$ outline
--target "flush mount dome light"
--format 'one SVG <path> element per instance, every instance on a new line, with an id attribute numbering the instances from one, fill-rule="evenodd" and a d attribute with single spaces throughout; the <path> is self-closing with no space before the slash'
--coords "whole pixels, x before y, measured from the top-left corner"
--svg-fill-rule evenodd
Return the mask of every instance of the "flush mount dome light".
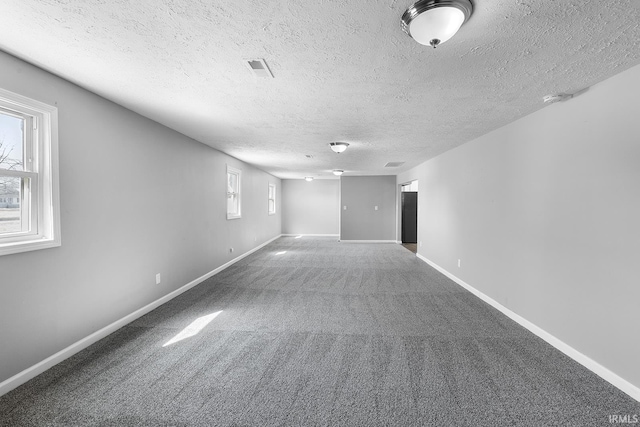
<path id="1" fill-rule="evenodd" d="M 335 169 L 337 170 L 333 170 L 333 174 L 337 176 L 341 176 L 344 172 L 343 170 L 339 170 Z"/>
<path id="2" fill-rule="evenodd" d="M 435 47 L 449 40 L 470 17 L 473 8 L 470 0 L 419 0 L 406 10 L 402 17 L 402 27 L 405 32 L 420 44 Z"/>
<path id="3" fill-rule="evenodd" d="M 341 153 L 346 150 L 349 145 L 348 143 L 344 142 L 332 142 L 329 144 L 332 150 L 336 153 Z"/>

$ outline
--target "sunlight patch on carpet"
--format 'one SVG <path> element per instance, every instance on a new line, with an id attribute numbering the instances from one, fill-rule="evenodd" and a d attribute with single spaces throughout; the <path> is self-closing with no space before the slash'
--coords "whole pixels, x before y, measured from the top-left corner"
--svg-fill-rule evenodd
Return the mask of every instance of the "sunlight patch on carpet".
<path id="1" fill-rule="evenodd" d="M 205 327 L 217 316 L 223 311 L 217 311 L 217 312 L 204 316 L 200 317 L 194 321 L 186 327 L 179 333 L 166 343 L 162 346 L 165 347 L 185 339 L 196 335 Z"/>

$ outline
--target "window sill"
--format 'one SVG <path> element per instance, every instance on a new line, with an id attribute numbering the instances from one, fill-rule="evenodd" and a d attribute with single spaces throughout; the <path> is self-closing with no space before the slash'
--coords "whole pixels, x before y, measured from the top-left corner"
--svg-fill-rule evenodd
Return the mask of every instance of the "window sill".
<path id="1" fill-rule="evenodd" d="M 0 256 L 26 252 L 31 251 L 52 248 L 61 246 L 61 242 L 60 239 L 45 239 L 40 238 L 36 239 L 25 240 L 8 243 L 0 243 Z"/>

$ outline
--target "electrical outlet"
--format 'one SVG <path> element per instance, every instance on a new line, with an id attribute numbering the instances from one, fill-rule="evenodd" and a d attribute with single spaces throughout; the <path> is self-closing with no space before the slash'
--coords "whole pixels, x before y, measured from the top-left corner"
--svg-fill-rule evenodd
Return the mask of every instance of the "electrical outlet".
<path id="1" fill-rule="evenodd" d="M 376 210 L 378 210 L 378 206 L 374 206 L 374 210 L 378 211 Z"/>
<path id="2" fill-rule="evenodd" d="M 347 210 L 347 206 L 345 205 L 343 208 L 343 210 Z"/>
<path id="3" fill-rule="evenodd" d="M 419 244 L 420 247 L 422 247 L 422 241 L 420 241 Z"/>
<path id="4" fill-rule="evenodd" d="M 160 284 L 161 282 L 161 273 L 157 273 L 156 276 L 156 285 Z"/>
<path id="5" fill-rule="evenodd" d="M 229 253 L 233 253 L 234 249 L 233 248 L 229 248 Z"/>
<path id="6" fill-rule="evenodd" d="M 461 266 L 461 261 L 462 260 L 458 259 L 458 268 L 462 267 Z"/>

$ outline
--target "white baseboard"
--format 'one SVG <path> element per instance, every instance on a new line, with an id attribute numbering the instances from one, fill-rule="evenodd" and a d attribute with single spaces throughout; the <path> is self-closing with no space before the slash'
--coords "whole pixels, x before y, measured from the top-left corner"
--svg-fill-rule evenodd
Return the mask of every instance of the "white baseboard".
<path id="1" fill-rule="evenodd" d="M 308 236 L 309 237 L 339 237 L 339 234 L 283 234 L 280 236 L 287 237 L 296 237 L 300 236 L 304 237 Z"/>
<path id="2" fill-rule="evenodd" d="M 554 347 L 630 396 L 635 400 L 640 402 L 640 388 L 634 385 L 562 341 L 524 318 L 505 307 L 493 299 L 465 282 L 438 265 L 417 253 L 417 257 L 473 294 L 482 300 L 498 310 Z"/>
<path id="3" fill-rule="evenodd" d="M 170 293 L 162 297 L 126 316 L 91 334 L 40 362 L 0 383 L 0 397 L 66 359 L 128 324 L 204 281 L 265 246 L 283 235 L 279 235 L 241 255 Z"/>
<path id="4" fill-rule="evenodd" d="M 394 240 L 340 240 L 340 242 L 345 243 L 394 243 L 395 245 L 396 241 Z"/>

